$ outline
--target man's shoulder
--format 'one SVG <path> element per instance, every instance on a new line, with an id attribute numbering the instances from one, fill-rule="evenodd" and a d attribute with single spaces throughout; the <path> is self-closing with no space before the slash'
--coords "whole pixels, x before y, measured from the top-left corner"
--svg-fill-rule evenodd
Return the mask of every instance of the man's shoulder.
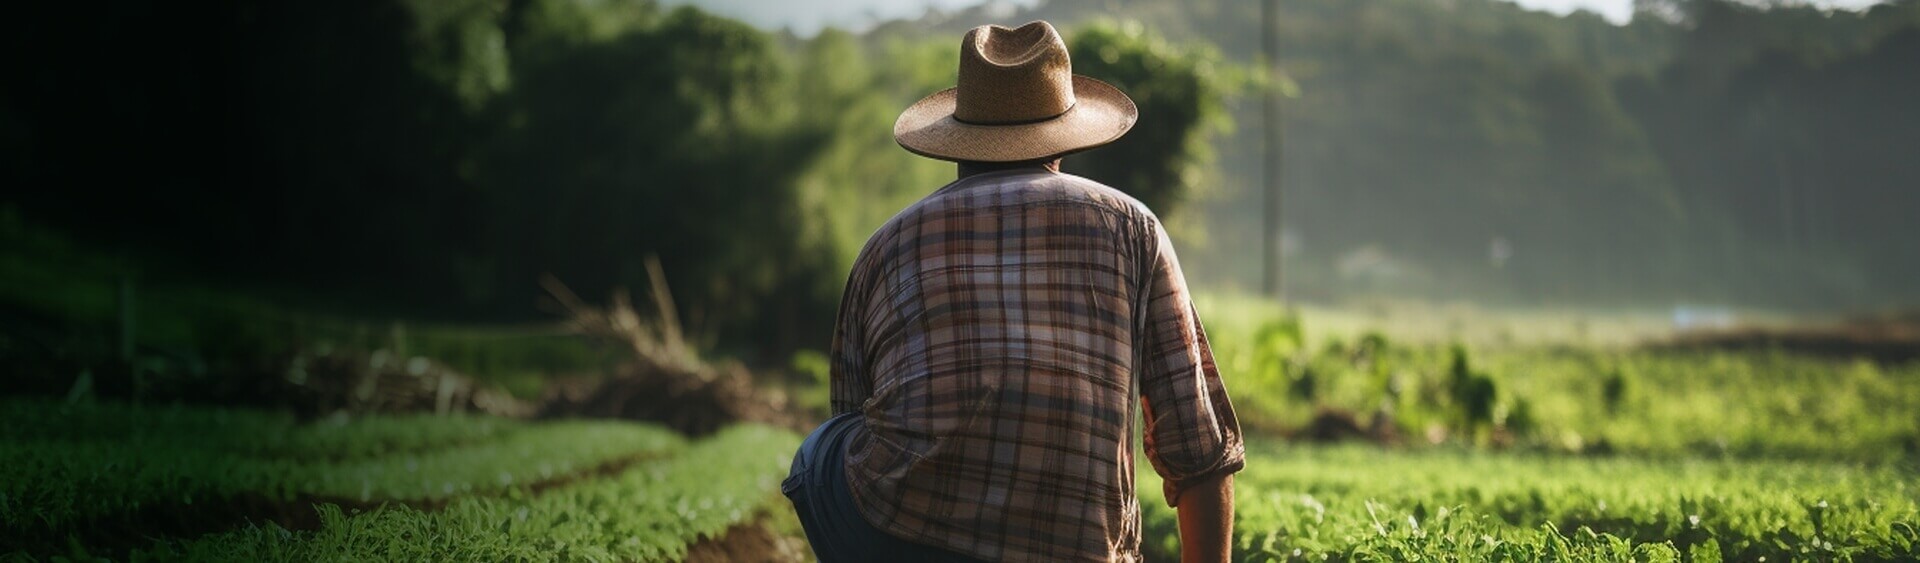
<path id="1" fill-rule="evenodd" d="M 902 233 L 918 232 L 925 221 L 950 218 L 954 214 L 1043 205 L 1078 207 L 1131 221 L 1155 222 L 1157 218 L 1147 207 L 1129 194 L 1094 180 L 1072 174 L 1048 172 L 1019 172 L 1015 173 L 987 173 L 960 179 L 939 189 L 897 213 L 874 232 L 861 252 L 863 257 L 879 246 L 891 245 Z"/>
<path id="2" fill-rule="evenodd" d="M 1017 205 L 1048 204 L 1081 205 L 1131 216 L 1152 216 L 1151 211 L 1135 198 L 1122 191 L 1088 178 L 1067 173 L 1043 172 L 1022 172 L 1018 173 L 990 173 L 967 177 L 940 189 L 907 209 L 924 208 L 979 207 Z"/>
<path id="3" fill-rule="evenodd" d="M 1131 213 L 1150 213 L 1146 206 L 1130 195 L 1122 191 L 1095 180 L 1067 173 L 1051 174 L 1052 184 L 1057 186 L 1064 193 L 1086 198 L 1091 202 L 1127 211 Z"/>

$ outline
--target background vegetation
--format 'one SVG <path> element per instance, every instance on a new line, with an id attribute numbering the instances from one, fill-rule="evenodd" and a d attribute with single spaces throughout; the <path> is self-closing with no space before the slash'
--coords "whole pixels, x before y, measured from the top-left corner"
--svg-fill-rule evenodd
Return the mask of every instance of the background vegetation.
<path id="1" fill-rule="evenodd" d="M 1896 209 L 1914 209 L 1916 166 L 1892 155 L 1915 144 L 1920 118 L 1908 108 L 1920 85 L 1903 67 L 1920 55 L 1919 4 L 1905 0 L 1876 5 L 1863 12 L 1829 12 L 1810 5 L 1674 0 L 1636 1 L 1637 15 L 1628 25 L 1613 25 L 1588 12 L 1556 18 L 1499 1 L 1281 1 L 1281 85 L 1287 91 L 1283 169 L 1293 287 L 1303 299 L 1337 300 L 1358 295 L 1416 295 L 1516 305 L 1722 303 L 1812 309 L 1912 303 L 1916 261 Z M 1245 125 L 1219 143 L 1223 175 L 1203 212 L 1209 239 L 1194 274 L 1220 284 L 1257 288 L 1259 266 L 1238 243 L 1259 238 L 1260 130 Z M 1230 61 L 1254 61 L 1259 51 L 1259 2 L 1199 1 L 1174 4 L 1145 1 L 1051 2 L 1020 16 L 1073 21 L 1118 12 L 1147 22 L 1174 39 L 1215 43 Z M 1258 105 L 1246 98 L 1231 113 L 1255 124 Z"/>
<path id="2" fill-rule="evenodd" d="M 644 257 L 659 255 L 687 324 L 706 342 L 772 361 L 811 346 L 864 235 L 905 203 L 945 182 L 951 171 L 891 147 L 886 127 L 905 103 L 952 82 L 949 37 L 984 14 L 896 22 L 857 36 L 830 30 L 810 39 L 769 33 L 694 10 L 637 2 L 584 3 L 559 0 L 396 2 L 158 5 L 134 1 L 34 7 L 36 25 L 8 38 L 20 78 L 0 105 L 0 142 L 6 142 L 9 229 L 43 230 L 119 255 L 139 283 L 232 287 L 343 311 L 461 321 L 538 320 L 536 279 L 551 273 L 588 295 L 644 284 Z M 1608 305 L 1687 302 L 1826 308 L 1910 303 L 1919 266 L 1904 230 L 1920 171 L 1900 152 L 1920 141 L 1910 104 L 1920 85 L 1902 66 L 1920 55 L 1920 4 L 1906 0 L 1855 13 L 1706 1 L 1647 2 L 1631 25 L 1615 26 L 1584 13 L 1558 18 L 1488 1 L 1283 2 L 1281 74 L 1258 72 L 1256 2 L 1061 2 L 1000 19 L 1049 18 L 1068 29 L 1081 71 L 1122 84 L 1148 109 L 1137 135 L 1067 166 L 1141 195 L 1179 223 L 1203 284 L 1248 288 L 1259 266 L 1246 240 L 1257 239 L 1259 137 L 1249 95 L 1274 87 L 1285 92 L 1288 269 L 1296 296 L 1324 302 L 1381 295 L 1463 298 L 1502 304 Z M 21 293 L 55 292 L 48 284 L 21 279 Z"/>
<path id="3" fill-rule="evenodd" d="M 954 39 L 972 25 L 1050 19 L 1065 32 L 1078 71 L 1117 84 L 1142 106 L 1142 122 L 1120 143 L 1069 158 L 1065 168 L 1138 195 L 1172 226 L 1254 457 L 1242 479 L 1236 550 L 1246 560 L 1920 560 L 1920 315 L 1920 254 L 1911 215 L 1920 210 L 1920 0 L 1893 0 L 1856 13 L 1781 2 L 1641 0 L 1631 23 L 1530 12 L 1497 0 L 1282 0 L 1278 61 L 1259 57 L 1259 1 L 1057 0 L 977 8 L 804 37 L 650 0 L 409 0 L 168 3 L 106 0 L 23 6 L 4 40 L 9 82 L 0 95 L 0 320 L 0 560 L 612 559 L 805 558 L 805 544 L 775 490 L 800 432 L 823 413 L 827 328 L 849 267 L 874 228 L 954 175 L 953 167 L 900 151 L 887 133 L 902 107 L 954 82 Z M 1257 295 L 1263 150 L 1257 102 L 1283 96 L 1287 301 Z M 1148 473 L 1141 475 L 1148 554 L 1173 554 L 1177 529 Z"/>

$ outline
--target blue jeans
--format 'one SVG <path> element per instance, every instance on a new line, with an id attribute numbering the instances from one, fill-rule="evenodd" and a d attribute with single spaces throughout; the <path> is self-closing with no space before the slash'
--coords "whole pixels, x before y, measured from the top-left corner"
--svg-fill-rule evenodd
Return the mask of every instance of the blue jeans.
<path id="1" fill-rule="evenodd" d="M 922 561 L 929 562 L 971 562 L 975 559 L 930 546 L 909 542 L 876 528 L 860 514 L 851 495 L 844 468 L 845 451 L 851 435 L 862 423 L 859 413 L 844 413 L 828 420 L 805 439 L 796 454 L 789 475 L 782 483 L 782 492 L 791 500 L 814 552 L 822 563 Z"/>

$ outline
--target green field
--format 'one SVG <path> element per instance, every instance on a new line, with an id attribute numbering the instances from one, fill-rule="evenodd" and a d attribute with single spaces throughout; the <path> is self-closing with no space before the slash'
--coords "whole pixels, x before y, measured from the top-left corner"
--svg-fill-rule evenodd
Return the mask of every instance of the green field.
<path id="1" fill-rule="evenodd" d="M 1912 561 L 1920 558 L 1920 365 L 1887 365 L 1778 351 L 1737 353 L 1650 350 L 1631 344 L 1658 323 L 1559 316 L 1486 316 L 1473 321 L 1512 328 L 1461 332 L 1451 340 L 1432 311 L 1416 311 L 1422 322 L 1397 323 L 1395 313 L 1294 315 L 1223 298 L 1200 301 L 1215 349 L 1249 438 L 1249 468 L 1237 478 L 1236 554 L 1244 560 Z M 531 421 L 475 416 L 360 416 L 298 421 L 289 415 L 255 410 L 42 399 L 0 399 L 0 551 L 6 560 L 309 561 L 313 560 L 650 561 L 682 559 L 698 544 L 732 541 L 731 531 L 750 525 L 790 539 L 800 536 L 776 487 L 801 436 L 794 431 L 747 425 L 692 439 L 652 425 L 609 421 Z M 1160 558 L 1177 554 L 1176 521 L 1149 469 L 1142 472 L 1147 553 Z M 1351 422 L 1350 434 L 1317 435 L 1312 428 L 1329 420 Z"/>
<path id="2" fill-rule="evenodd" d="M 1214 346 L 1244 426 L 1300 430 L 1323 418 L 1356 420 L 1377 444 L 1315 445 L 1304 430 L 1290 440 L 1269 433 L 1250 436 L 1248 469 L 1238 477 L 1237 553 L 1245 560 L 1451 560 L 1912 561 L 1920 556 L 1920 365 L 1881 365 L 1862 360 L 1811 357 L 1783 350 L 1741 353 L 1653 349 L 1637 345 L 1671 330 L 1646 317 L 1387 309 L 1366 314 L 1308 311 L 1305 320 L 1260 303 L 1215 296 L 1200 300 Z M 1150 552 L 1177 554 L 1175 514 L 1150 492 L 1144 495 Z M 1155 491 L 1150 472 L 1139 490 Z"/>
<path id="3" fill-rule="evenodd" d="M 703 441 L 670 458 L 561 487 L 537 495 L 463 498 L 433 512 L 397 505 L 352 515 L 324 506 L 318 531 L 294 534 L 272 526 L 212 535 L 142 553 L 160 559 L 243 561 L 354 561 L 383 560 L 540 561 L 547 560 L 644 561 L 677 559 L 685 555 L 688 544 L 702 537 L 712 537 L 770 507 L 785 469 L 787 453 L 798 445 L 797 435 L 759 427 L 736 427 Z"/>
<path id="4" fill-rule="evenodd" d="M 522 422 L 487 418 L 371 417 L 353 421 L 297 424 L 279 415 L 242 410 L 57 403 L 11 400 L 0 403 L 10 425 L 0 438 L 0 522 L 6 559 L 73 558 L 251 561 L 367 560 L 522 560 L 526 559 L 661 560 L 679 557 L 690 544 L 765 513 L 798 436 L 789 431 L 743 425 L 696 441 L 655 426 L 611 421 Z"/>
<path id="5" fill-rule="evenodd" d="M 1244 560 L 1619 560 L 1756 561 L 1814 560 L 1905 561 L 1920 557 L 1920 494 L 1910 470 L 1829 463 L 1743 460 L 1654 460 L 1484 453 L 1452 449 L 1397 453 L 1368 447 L 1303 448 L 1264 444 L 1254 447 L 1247 471 L 1238 476 L 1237 551 Z M 1164 504 L 1144 502 L 1153 547 L 1174 554 L 1175 515 Z M 1157 488 L 1148 474 L 1140 490 Z"/>
<path id="6" fill-rule="evenodd" d="M 172 1 L 21 2 L 0 113 L 0 375 L 0 561 L 433 562 L 809 561 L 805 534 L 778 486 L 809 426 L 829 416 L 836 327 L 877 326 L 844 303 L 870 286 L 926 325 L 997 317 L 1034 326 L 955 332 L 1058 337 L 1057 318 L 1095 315 L 1127 287 L 1079 288 L 1085 270 L 1142 283 L 1143 265 L 1188 285 L 1247 447 L 1232 538 L 1239 561 L 1920 561 L 1920 142 L 1920 0 L 419 0 Z M 976 162 L 916 149 L 901 110 L 962 90 L 958 62 L 1047 53 L 1045 68 L 1124 94 L 1127 111 L 1083 110 L 1026 123 L 970 123 L 960 129 L 997 149 L 1061 148 Z M 915 203 L 970 188 L 974 173 L 1040 163 L 1113 189 L 1096 197 L 1129 212 L 1076 225 L 1002 176 L 965 198 L 1004 212 L 963 222 Z M 1178 560 L 1178 521 L 1148 460 L 1136 460 L 1145 559 Z M 967 99 L 1008 110 L 1035 100 L 1039 81 L 1016 79 Z M 1036 310 L 953 309 L 942 302 L 993 300 L 966 287 L 1030 293 Z M 1088 233 L 1147 235 L 1161 243 L 1105 257 Z M 914 295 L 917 276 L 948 276 L 960 293 Z M 1050 21 L 1043 34 L 973 27 Z"/>

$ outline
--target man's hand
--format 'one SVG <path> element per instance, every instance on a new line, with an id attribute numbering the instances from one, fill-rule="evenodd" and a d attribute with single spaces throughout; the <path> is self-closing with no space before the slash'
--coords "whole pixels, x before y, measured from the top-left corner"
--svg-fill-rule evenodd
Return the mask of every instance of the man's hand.
<path id="1" fill-rule="evenodd" d="M 1192 484 L 1181 491 L 1177 504 L 1182 563 L 1222 563 L 1228 561 L 1230 557 L 1234 500 L 1232 473 L 1228 473 L 1208 480 Z"/>

